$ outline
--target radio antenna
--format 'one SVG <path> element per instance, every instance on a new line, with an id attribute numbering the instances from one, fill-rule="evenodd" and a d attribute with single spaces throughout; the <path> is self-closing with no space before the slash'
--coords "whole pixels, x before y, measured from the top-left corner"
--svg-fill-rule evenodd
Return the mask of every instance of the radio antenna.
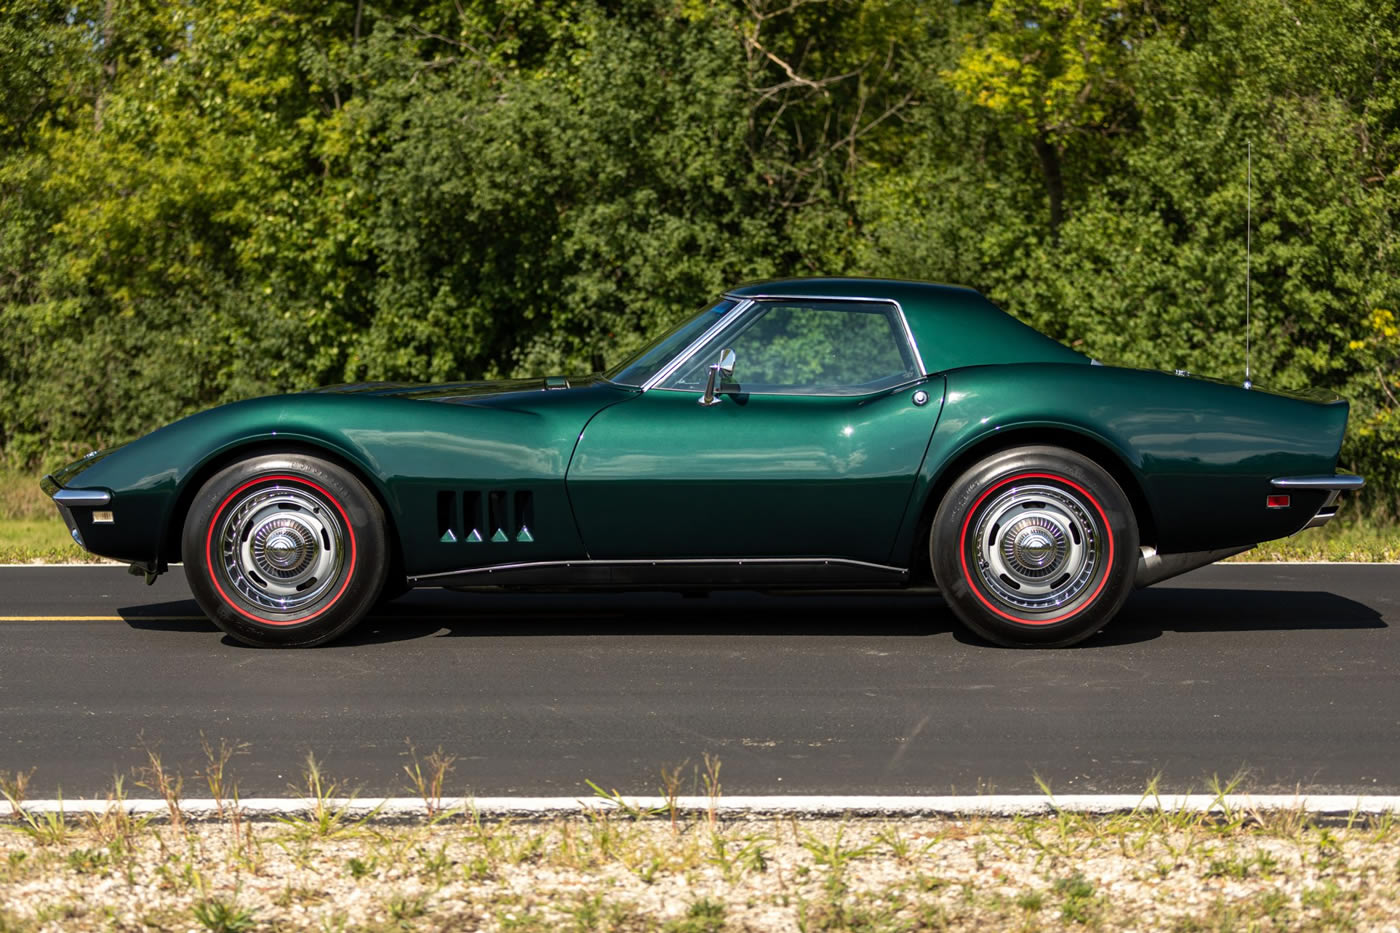
<path id="1" fill-rule="evenodd" d="M 1246 234 L 1246 371 L 1243 386 L 1246 390 L 1252 388 L 1251 373 L 1251 297 L 1252 209 L 1252 141 L 1247 140 L 1247 211 Z"/>

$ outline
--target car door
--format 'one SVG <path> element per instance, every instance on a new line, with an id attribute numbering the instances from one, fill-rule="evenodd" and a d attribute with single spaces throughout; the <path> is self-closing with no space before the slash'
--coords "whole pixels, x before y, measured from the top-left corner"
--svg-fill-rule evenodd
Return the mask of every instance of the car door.
<path id="1" fill-rule="evenodd" d="M 639 396 L 603 410 L 585 427 L 567 473 L 566 486 L 589 556 L 595 559 L 790 557 L 834 557 L 886 563 L 941 408 L 943 380 L 925 377 L 900 309 L 893 302 L 765 298 L 752 304 L 714 335 L 661 371 Z M 712 366 L 726 347 L 736 355 L 732 378 L 721 380 L 713 404 L 703 404 Z"/>

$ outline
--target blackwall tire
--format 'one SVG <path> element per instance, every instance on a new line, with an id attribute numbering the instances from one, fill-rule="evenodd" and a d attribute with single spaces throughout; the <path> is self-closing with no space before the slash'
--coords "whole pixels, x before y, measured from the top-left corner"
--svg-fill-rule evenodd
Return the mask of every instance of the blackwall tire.
<path id="1" fill-rule="evenodd" d="M 183 527 L 182 552 L 187 580 L 199 605 L 220 628 L 239 641 L 259 647 L 309 647 L 330 641 L 349 631 L 369 611 L 383 591 L 389 563 L 384 514 L 376 498 L 356 477 L 337 465 L 306 453 L 263 454 L 231 465 L 210 478 L 196 495 Z"/>
<path id="2" fill-rule="evenodd" d="M 1046 647 L 1071 645 L 1096 633 L 1116 615 L 1132 591 L 1139 553 L 1139 533 L 1130 501 L 1113 477 L 1095 462 L 1073 451 L 1047 446 L 1029 446 L 998 452 L 975 465 L 955 480 L 937 509 L 930 534 L 930 557 L 943 597 L 963 623 L 991 642 L 1010 647 Z"/>

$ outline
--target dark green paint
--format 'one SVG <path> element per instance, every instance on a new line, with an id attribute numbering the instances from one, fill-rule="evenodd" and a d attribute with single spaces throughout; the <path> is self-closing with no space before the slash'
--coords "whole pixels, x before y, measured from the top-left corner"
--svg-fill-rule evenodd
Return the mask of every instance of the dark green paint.
<path id="1" fill-rule="evenodd" d="M 1347 417 L 1346 402 L 1300 398 L 1168 374 L 1097 366 L 1018 323 L 967 289 L 844 278 L 767 283 L 736 289 L 732 294 L 886 299 L 901 304 L 930 378 L 863 398 L 730 395 L 707 409 L 690 393 L 625 388 L 595 377 L 421 386 L 362 384 L 240 402 L 192 416 L 115 450 L 76 463 L 53 475 L 63 487 L 110 489 L 115 524 L 94 526 L 88 509 L 73 510 L 90 551 L 145 564 L 177 560 L 182 509 L 212 470 L 254 452 L 292 444 L 319 450 L 346 462 L 376 489 L 394 524 L 410 576 L 518 561 L 640 558 L 825 556 L 909 566 L 922 559 L 921 521 L 937 503 L 932 497 L 967 460 L 993 447 L 1058 438 L 1099 451 L 1141 502 L 1145 541 L 1165 553 L 1230 547 L 1289 535 L 1309 520 L 1325 493 L 1295 491 L 1293 509 L 1269 512 L 1263 507 L 1272 477 L 1333 473 Z M 462 515 L 463 501 L 505 492 L 502 528 Z M 534 497 L 528 532 L 514 512 L 519 491 Z M 439 496 L 453 496 L 452 527 L 439 527 Z M 927 405 L 913 404 L 917 390 L 928 392 Z"/>

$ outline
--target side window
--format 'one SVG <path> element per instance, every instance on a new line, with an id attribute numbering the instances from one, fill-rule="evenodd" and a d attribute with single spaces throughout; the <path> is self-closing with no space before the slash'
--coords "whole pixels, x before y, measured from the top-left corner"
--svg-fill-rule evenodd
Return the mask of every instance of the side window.
<path id="1" fill-rule="evenodd" d="M 736 362 L 733 380 L 741 391 L 763 394 L 863 395 L 897 385 L 917 377 L 897 308 L 885 303 L 863 302 L 771 300 L 757 303 L 735 327 L 729 328 L 695 353 L 659 388 L 683 390 L 703 390 L 710 366 L 725 346 L 735 350 Z"/>

